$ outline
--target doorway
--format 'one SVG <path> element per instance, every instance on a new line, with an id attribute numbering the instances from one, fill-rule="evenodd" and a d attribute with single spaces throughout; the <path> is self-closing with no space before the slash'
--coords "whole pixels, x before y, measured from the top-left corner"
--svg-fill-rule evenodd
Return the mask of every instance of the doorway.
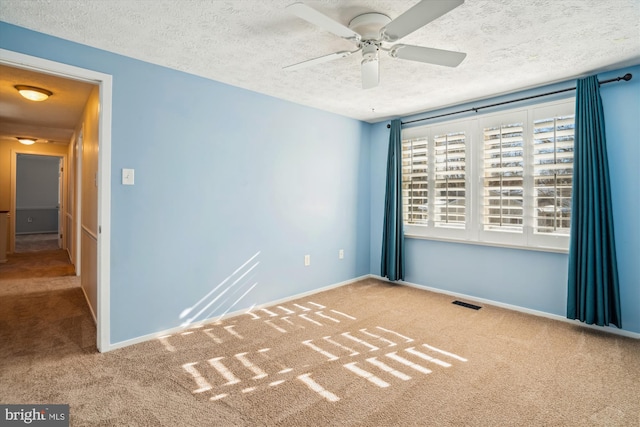
<path id="1" fill-rule="evenodd" d="M 60 156 L 18 153 L 16 161 L 15 198 L 15 253 L 48 251 L 62 249 L 63 224 L 62 220 L 63 204 L 63 180 L 64 158 Z"/>
<path id="2" fill-rule="evenodd" d="M 77 231 L 74 226 L 75 237 L 89 235 L 92 240 L 92 245 L 81 244 L 82 260 L 83 280 L 83 288 L 94 314 L 97 330 L 96 344 L 99 351 L 103 352 L 111 349 L 109 328 L 110 312 L 109 306 L 110 250 L 111 138 L 112 84 L 112 76 L 94 71 L 2 49 L 0 49 L 0 64 L 66 79 L 91 83 L 96 86 L 95 102 L 92 106 L 92 128 L 85 130 L 84 140 L 93 139 L 89 142 L 96 144 L 90 152 L 95 155 L 91 165 L 81 165 L 85 173 L 77 180 L 85 182 L 80 186 L 84 189 L 94 188 L 96 193 L 92 195 L 92 215 L 81 215 L 91 221 L 87 224 L 77 221 Z M 77 192 L 74 197 L 82 199 L 83 195 Z M 84 289 L 86 277 L 88 289 Z"/>

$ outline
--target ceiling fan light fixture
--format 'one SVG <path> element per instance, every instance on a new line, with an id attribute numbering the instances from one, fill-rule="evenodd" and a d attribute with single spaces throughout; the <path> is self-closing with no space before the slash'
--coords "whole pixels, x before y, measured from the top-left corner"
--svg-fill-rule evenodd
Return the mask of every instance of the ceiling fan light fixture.
<path id="1" fill-rule="evenodd" d="M 27 145 L 31 145 L 35 143 L 36 142 L 36 138 L 24 137 L 16 137 L 18 141 L 22 144 Z"/>
<path id="2" fill-rule="evenodd" d="M 362 47 L 361 71 L 362 85 L 363 89 L 373 88 L 379 84 L 379 71 L 378 52 L 379 48 L 374 42 L 366 42 Z"/>
<path id="3" fill-rule="evenodd" d="M 45 89 L 32 86 L 24 85 L 16 85 L 15 88 L 23 97 L 32 101 L 40 102 L 45 100 L 53 94 L 51 91 Z"/>
<path id="4" fill-rule="evenodd" d="M 363 59 L 361 63 L 361 69 L 362 89 L 369 89 L 378 86 L 379 82 L 379 63 L 377 59 L 370 59 L 372 60 Z"/>

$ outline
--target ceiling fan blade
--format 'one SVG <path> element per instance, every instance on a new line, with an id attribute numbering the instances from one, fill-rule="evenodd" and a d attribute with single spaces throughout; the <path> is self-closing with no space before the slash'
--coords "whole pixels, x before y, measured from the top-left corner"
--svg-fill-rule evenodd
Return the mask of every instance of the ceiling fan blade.
<path id="1" fill-rule="evenodd" d="M 379 62 L 377 58 L 373 60 L 363 60 L 361 64 L 362 88 L 367 89 L 372 88 L 378 86 L 379 82 Z"/>
<path id="2" fill-rule="evenodd" d="M 353 39 L 357 41 L 361 39 L 360 35 L 347 27 L 337 22 L 318 11 L 300 2 L 294 3 L 286 7 L 286 9 L 298 17 L 339 36 L 346 39 Z"/>
<path id="3" fill-rule="evenodd" d="M 466 58 L 466 53 L 417 46 L 397 44 L 390 48 L 389 55 L 396 58 L 451 67 L 456 67 Z"/>
<path id="4" fill-rule="evenodd" d="M 464 3 L 464 0 L 423 0 L 393 20 L 381 30 L 381 35 L 384 40 L 390 42 L 394 42 L 402 38 L 441 16 L 445 14 Z"/>
<path id="5" fill-rule="evenodd" d="M 290 71 L 299 69 L 304 68 L 318 64 L 349 56 L 355 52 L 345 51 L 340 51 L 327 55 L 308 60 L 298 63 L 283 67 L 284 70 Z M 358 50 L 354 51 L 357 52 Z"/>

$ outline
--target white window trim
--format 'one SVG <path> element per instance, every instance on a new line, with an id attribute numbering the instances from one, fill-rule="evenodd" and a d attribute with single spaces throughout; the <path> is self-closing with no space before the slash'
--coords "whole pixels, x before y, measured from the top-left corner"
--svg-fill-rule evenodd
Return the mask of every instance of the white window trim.
<path id="1" fill-rule="evenodd" d="M 427 136 L 429 140 L 429 184 L 430 192 L 429 203 L 431 209 L 433 202 L 433 151 L 432 136 L 438 133 L 464 131 L 467 150 L 465 171 L 466 177 L 466 225 L 464 229 L 458 228 L 434 227 L 431 215 L 426 225 L 404 224 L 404 237 L 431 240 L 549 252 L 568 253 L 569 235 L 558 235 L 534 233 L 533 201 L 533 121 L 548 116 L 574 114 L 575 98 L 571 97 L 562 100 L 525 106 L 493 113 L 479 114 L 471 118 L 461 119 L 414 127 L 402 130 L 402 140 Z M 524 124 L 525 146 L 524 152 L 525 164 L 523 186 L 525 190 L 523 205 L 525 214 L 523 224 L 523 233 L 484 230 L 482 224 L 484 178 L 482 171 L 483 147 L 483 127 L 492 121 L 508 122 L 508 118 L 520 115 Z"/>

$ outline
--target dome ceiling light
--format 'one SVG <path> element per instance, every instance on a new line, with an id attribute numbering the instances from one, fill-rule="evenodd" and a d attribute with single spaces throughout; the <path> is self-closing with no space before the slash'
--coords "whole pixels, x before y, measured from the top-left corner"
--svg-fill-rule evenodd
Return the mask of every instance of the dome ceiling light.
<path id="1" fill-rule="evenodd" d="M 35 143 L 36 142 L 36 138 L 22 137 L 16 137 L 20 143 L 21 143 L 25 145 L 31 145 Z"/>
<path id="2" fill-rule="evenodd" d="M 17 85 L 14 86 L 23 97 L 32 101 L 43 101 L 53 94 L 51 91 L 44 89 L 36 87 L 25 85 Z"/>

